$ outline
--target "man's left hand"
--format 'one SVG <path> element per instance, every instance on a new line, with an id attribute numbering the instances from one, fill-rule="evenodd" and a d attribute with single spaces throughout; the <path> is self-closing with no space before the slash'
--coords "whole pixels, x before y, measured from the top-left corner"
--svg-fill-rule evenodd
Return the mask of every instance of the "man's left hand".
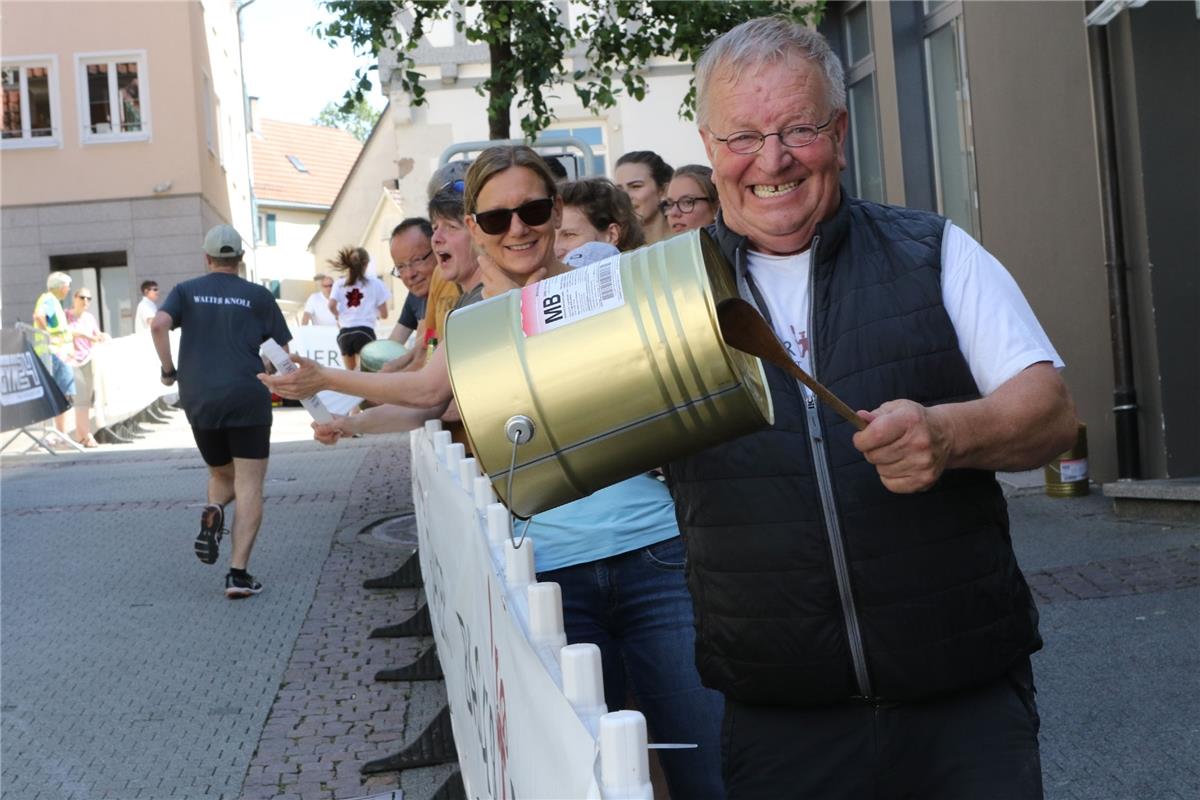
<path id="1" fill-rule="evenodd" d="M 952 451 L 952 433 L 935 407 L 928 408 L 909 400 L 894 400 L 883 404 L 872 412 L 859 412 L 869 423 L 865 429 L 856 433 L 852 441 L 868 462 L 876 466 L 881 481 L 888 490 L 897 493 L 913 493 L 926 490 L 940 478 Z"/>

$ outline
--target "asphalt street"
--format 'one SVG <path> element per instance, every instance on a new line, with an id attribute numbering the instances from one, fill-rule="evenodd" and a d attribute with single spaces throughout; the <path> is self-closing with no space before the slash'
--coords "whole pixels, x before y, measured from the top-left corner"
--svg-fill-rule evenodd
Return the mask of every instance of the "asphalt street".
<path id="1" fill-rule="evenodd" d="M 452 767 L 441 767 L 361 779 L 361 763 L 395 752 L 437 710 L 442 698 L 436 685 L 374 683 L 374 671 L 408 662 L 421 643 L 366 638 L 373 626 L 400 621 L 419 601 L 416 591 L 366 592 L 360 579 L 394 570 L 409 551 L 362 534 L 364 524 L 411 509 L 405 436 L 368 437 L 325 449 L 310 440 L 304 411 L 281 408 L 276 415 L 263 526 L 250 569 L 266 586 L 261 596 L 232 603 L 222 595 L 227 545 L 217 566 L 204 566 L 192 554 L 206 475 L 180 412 L 132 445 L 109 445 L 80 455 L 3 455 L 0 470 L 0 796 L 14 800 L 48 800 L 93 798 L 343 800 L 401 789 L 409 800 L 429 797 Z M 1036 489 L 1013 489 L 1010 504 L 1015 548 L 1039 602 L 1045 648 L 1033 658 L 1039 693 L 1046 797 L 1052 800 L 1195 800 L 1200 789 L 1200 527 L 1117 520 L 1104 497 L 1049 499 Z"/>

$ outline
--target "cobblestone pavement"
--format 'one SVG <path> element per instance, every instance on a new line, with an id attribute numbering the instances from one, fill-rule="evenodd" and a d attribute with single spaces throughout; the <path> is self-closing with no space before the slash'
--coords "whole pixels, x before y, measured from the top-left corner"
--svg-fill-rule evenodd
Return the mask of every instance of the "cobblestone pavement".
<path id="1" fill-rule="evenodd" d="M 302 411 L 280 414 L 275 445 L 267 486 L 266 521 L 252 567 L 268 587 L 262 596 L 237 604 L 220 597 L 220 569 L 199 564 L 190 552 L 205 473 L 178 420 L 129 449 L 113 446 L 80 456 L 4 458 L 0 517 L 2 681 L 0 779 L 4 799 L 99 798 L 345 800 L 402 788 L 406 800 L 428 799 L 453 766 L 361 777 L 362 763 L 400 751 L 445 702 L 438 683 L 376 683 L 374 672 L 410 662 L 429 641 L 368 638 L 371 629 L 403 620 L 420 602 L 418 591 L 364 591 L 362 578 L 386 574 L 402 564 L 411 548 L 363 534 L 364 525 L 411 509 L 406 436 L 368 437 L 325 449 L 309 441 Z M 1014 545 L 1040 606 L 1046 648 L 1034 657 L 1041 715 L 1044 778 L 1048 800 L 1165 800 L 1200 797 L 1200 633 L 1200 529 L 1116 520 L 1105 498 L 1049 499 L 1036 492 L 1019 492 L 1010 499 Z"/>

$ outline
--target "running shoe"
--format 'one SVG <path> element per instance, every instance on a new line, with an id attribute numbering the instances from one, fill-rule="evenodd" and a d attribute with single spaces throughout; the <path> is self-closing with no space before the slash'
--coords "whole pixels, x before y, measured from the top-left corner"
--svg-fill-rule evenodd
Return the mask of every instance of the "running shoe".
<path id="1" fill-rule="evenodd" d="M 219 542 L 226 532 L 224 528 L 224 520 L 223 509 L 218 505 L 210 504 L 205 506 L 201 514 L 200 531 L 194 543 L 194 552 L 201 562 L 211 565 L 217 561 L 219 553 Z"/>
<path id="2" fill-rule="evenodd" d="M 263 588 L 262 584 L 249 574 L 244 578 L 237 577 L 230 572 L 225 576 L 225 594 L 227 598 L 234 599 L 246 598 L 261 592 Z"/>

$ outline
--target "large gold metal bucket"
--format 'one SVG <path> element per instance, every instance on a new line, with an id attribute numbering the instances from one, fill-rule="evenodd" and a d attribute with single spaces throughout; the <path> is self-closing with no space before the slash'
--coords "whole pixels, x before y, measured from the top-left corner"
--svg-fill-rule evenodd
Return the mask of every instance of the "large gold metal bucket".
<path id="1" fill-rule="evenodd" d="M 728 347 L 720 336 L 715 303 L 737 294 L 727 262 L 706 232 L 694 231 L 458 310 L 449 316 L 444 343 L 454 395 L 477 458 L 499 496 L 517 516 L 526 517 L 569 502 L 671 460 L 771 424 L 774 416 L 762 366 L 758 359 Z M 531 420 L 534 434 L 516 448 L 511 498 L 507 491 L 514 448 L 505 427 L 516 414 Z"/>

